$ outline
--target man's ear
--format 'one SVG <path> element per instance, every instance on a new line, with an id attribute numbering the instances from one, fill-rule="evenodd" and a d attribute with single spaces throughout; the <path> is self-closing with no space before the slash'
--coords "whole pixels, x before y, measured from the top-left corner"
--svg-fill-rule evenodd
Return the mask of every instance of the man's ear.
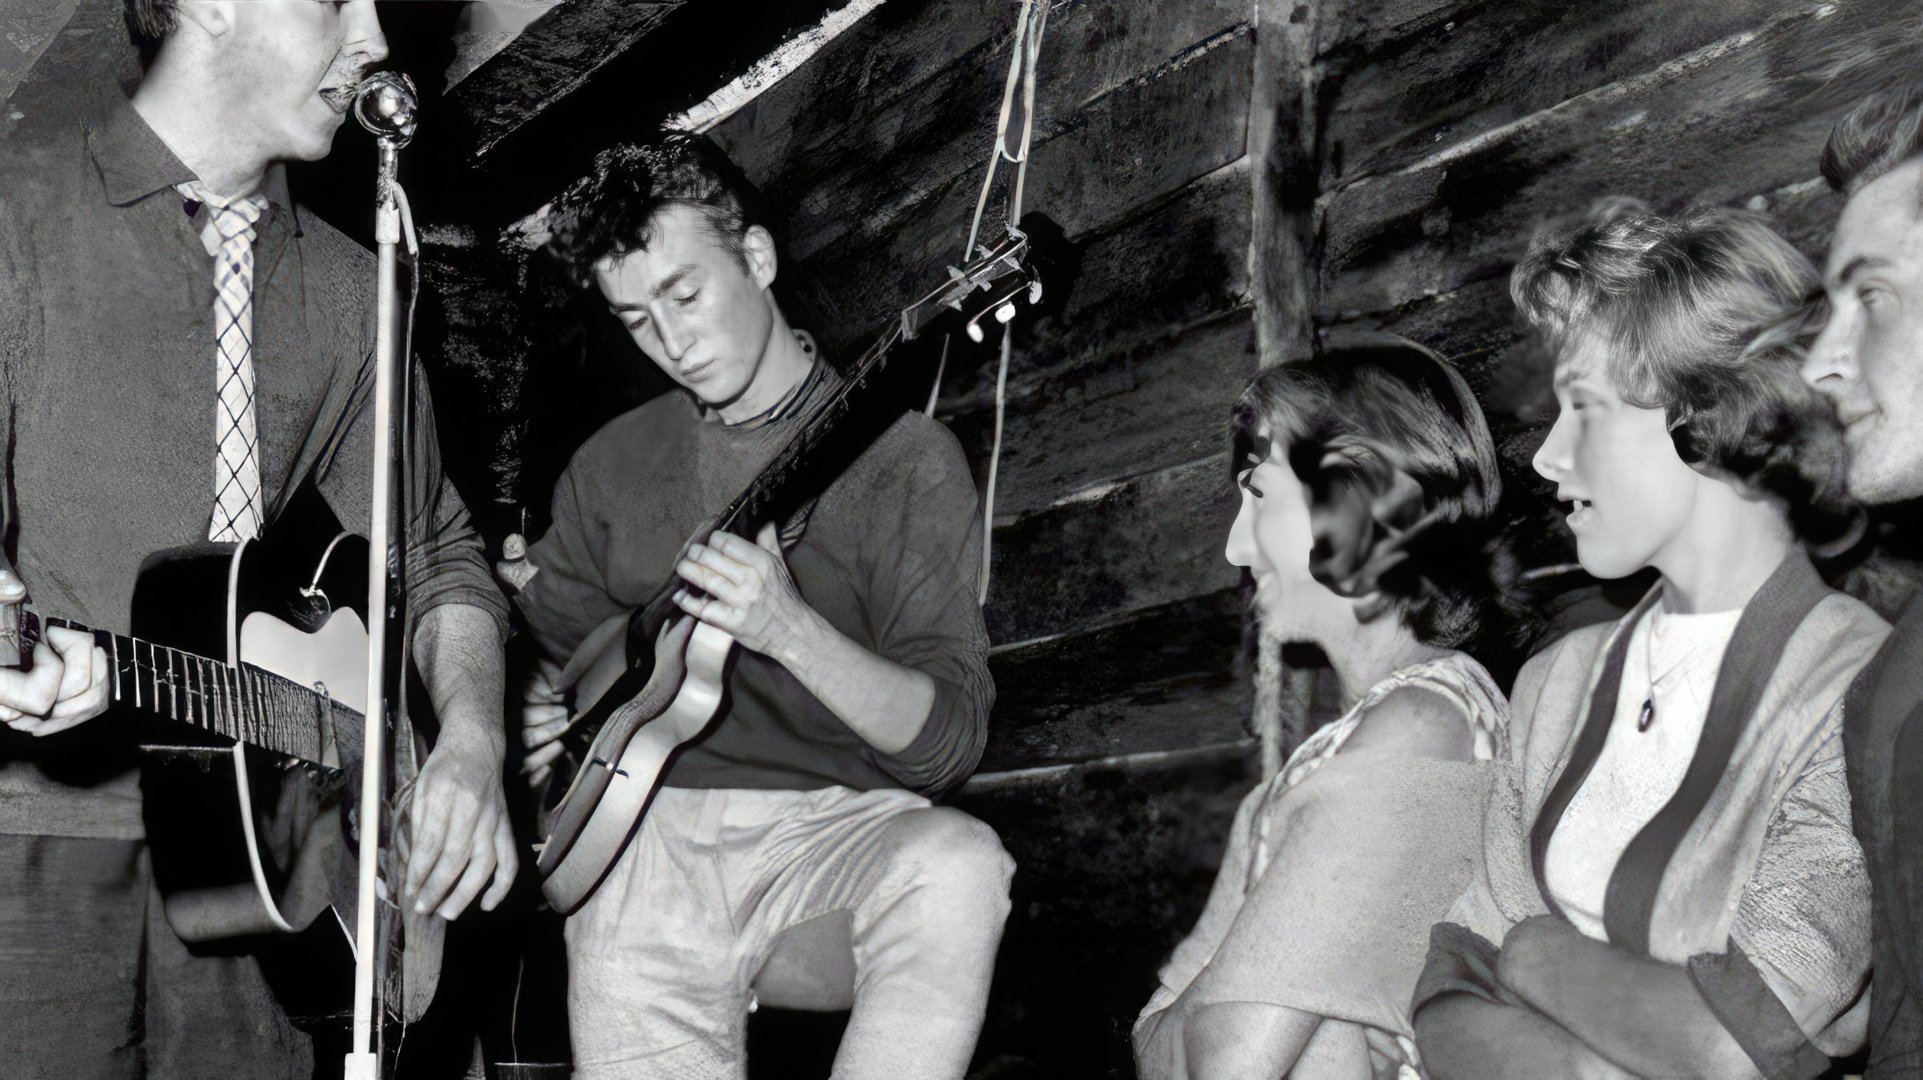
<path id="1" fill-rule="evenodd" d="M 747 227 L 742 239 L 743 257 L 750 275 L 759 288 L 767 289 L 775 280 L 778 268 L 778 259 L 773 238 L 767 229 L 758 224 Z"/>
<path id="2" fill-rule="evenodd" d="M 209 38 L 221 38 L 233 29 L 237 6 L 234 0 L 180 0 L 176 10 L 181 23 L 193 25 Z"/>

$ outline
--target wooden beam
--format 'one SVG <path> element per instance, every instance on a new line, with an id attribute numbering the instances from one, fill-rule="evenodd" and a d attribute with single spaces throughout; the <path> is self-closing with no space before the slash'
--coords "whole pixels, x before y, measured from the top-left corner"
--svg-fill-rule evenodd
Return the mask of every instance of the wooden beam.
<path id="1" fill-rule="evenodd" d="M 503 140 L 537 118 L 563 98 L 581 88 L 589 78 L 665 22 L 689 0 L 571 0 L 538 19 L 512 43 L 460 82 L 450 95 L 473 129 L 473 155 L 483 158 Z"/>

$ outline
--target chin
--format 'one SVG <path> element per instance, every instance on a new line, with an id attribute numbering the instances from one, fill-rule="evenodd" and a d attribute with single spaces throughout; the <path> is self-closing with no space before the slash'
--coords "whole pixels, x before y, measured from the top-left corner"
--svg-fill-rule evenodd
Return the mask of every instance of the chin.
<path id="1" fill-rule="evenodd" d="M 1617 551 L 1596 551 L 1597 544 L 1585 545 L 1579 541 L 1577 545 L 1577 561 L 1585 571 L 1593 577 L 1604 580 L 1613 580 L 1627 577 L 1639 571 L 1647 564 L 1647 560 L 1632 557 Z"/>

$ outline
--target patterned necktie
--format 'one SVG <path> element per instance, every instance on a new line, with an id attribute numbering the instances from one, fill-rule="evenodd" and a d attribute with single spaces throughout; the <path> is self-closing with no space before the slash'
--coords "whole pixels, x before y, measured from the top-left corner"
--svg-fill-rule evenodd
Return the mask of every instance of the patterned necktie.
<path id="1" fill-rule="evenodd" d="M 265 208 L 265 201 L 256 197 L 221 203 L 210 200 L 205 203 L 220 245 L 215 253 L 214 333 L 216 342 L 216 380 L 218 399 L 215 413 L 214 510 L 209 530 L 209 540 L 234 542 L 259 536 L 262 520 L 262 497 L 258 450 L 252 350 L 253 246 L 257 224 Z"/>

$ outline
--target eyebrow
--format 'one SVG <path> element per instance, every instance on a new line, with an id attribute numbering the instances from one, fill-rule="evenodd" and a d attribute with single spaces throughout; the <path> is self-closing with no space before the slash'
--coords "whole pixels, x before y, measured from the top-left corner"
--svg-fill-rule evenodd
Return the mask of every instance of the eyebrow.
<path id="1" fill-rule="evenodd" d="M 1566 367 L 1555 372 L 1552 386 L 1557 389 L 1565 389 L 1576 382 L 1586 379 L 1593 373 L 1587 368 L 1582 369 Z"/>
<path id="2" fill-rule="evenodd" d="M 658 298 L 673 288 L 698 267 L 692 264 L 686 264 L 676 268 L 658 283 L 651 291 L 650 298 Z M 637 311 L 645 308 L 645 303 L 610 304 L 610 309 L 617 313 Z"/>
<path id="3" fill-rule="evenodd" d="M 1893 265 L 1890 260 L 1879 256 L 1859 255 L 1848 262 L 1839 274 L 1832 279 L 1835 286 L 1846 286 L 1857 273 L 1866 269 L 1884 269 Z"/>

